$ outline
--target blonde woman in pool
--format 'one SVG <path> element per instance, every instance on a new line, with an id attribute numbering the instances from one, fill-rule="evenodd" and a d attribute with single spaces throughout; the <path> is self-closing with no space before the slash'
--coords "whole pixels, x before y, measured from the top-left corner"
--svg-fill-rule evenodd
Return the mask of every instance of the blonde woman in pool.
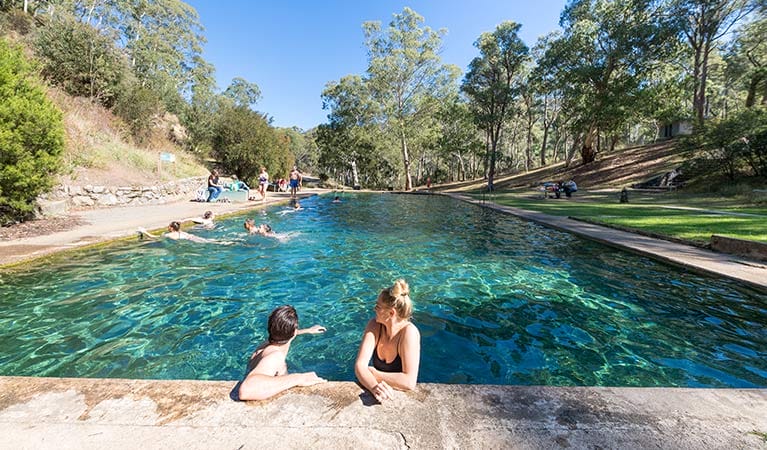
<path id="1" fill-rule="evenodd" d="M 417 380 L 420 360 L 420 332 L 410 320 L 412 315 L 412 304 L 409 294 L 409 287 L 405 280 L 399 279 L 390 287 L 382 290 L 378 296 L 374 309 L 375 317 L 369 321 L 365 328 L 355 364 L 355 373 L 360 383 L 380 402 L 391 399 L 393 394 L 393 389 L 402 390 L 411 390 L 415 388 Z M 372 366 L 368 366 L 372 357 Z"/>

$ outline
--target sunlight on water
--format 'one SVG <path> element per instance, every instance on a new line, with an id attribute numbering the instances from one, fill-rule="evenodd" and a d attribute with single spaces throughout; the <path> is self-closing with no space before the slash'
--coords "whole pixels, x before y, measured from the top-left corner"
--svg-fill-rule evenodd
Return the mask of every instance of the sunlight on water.
<path id="1" fill-rule="evenodd" d="M 248 356 L 265 336 L 268 313 L 285 302 L 297 307 L 303 328 L 319 322 L 329 329 L 324 335 L 297 337 L 287 362 L 293 371 L 314 370 L 330 380 L 352 380 L 354 359 L 363 327 L 371 316 L 377 293 L 399 276 L 408 279 L 415 306 L 414 320 L 422 334 L 421 382 L 549 385 L 767 387 L 767 296 L 729 281 L 699 276 L 488 210 L 438 197 L 384 194 L 346 195 L 340 205 L 318 196 L 302 202 L 304 211 L 290 212 L 281 205 L 220 222 L 214 230 L 190 230 L 199 236 L 228 241 L 230 245 L 135 241 L 57 257 L 32 267 L 0 273 L 0 375 L 189 379 L 236 379 L 242 376 Z M 246 217 L 271 224 L 281 239 L 245 236 L 242 223 Z"/>

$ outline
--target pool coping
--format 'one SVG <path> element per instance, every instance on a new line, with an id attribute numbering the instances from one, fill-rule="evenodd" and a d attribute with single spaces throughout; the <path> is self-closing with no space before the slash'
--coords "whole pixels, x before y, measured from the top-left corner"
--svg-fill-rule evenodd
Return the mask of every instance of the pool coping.
<path id="1" fill-rule="evenodd" d="M 433 193 L 519 217 L 545 226 L 577 235 L 606 245 L 625 250 L 703 274 L 723 277 L 746 283 L 751 287 L 763 291 L 767 291 L 767 264 L 730 254 L 721 253 L 706 249 L 651 237 L 591 223 L 498 204 L 453 193 Z"/>
<path id="2" fill-rule="evenodd" d="M 393 400 L 379 405 L 354 382 L 332 382 L 290 390 L 270 400 L 257 402 L 237 402 L 230 399 L 234 381 L 145 380 L 0 377 L 0 431 L 6 448 L 64 449 L 137 448 L 175 448 L 188 450 L 206 448 L 328 448 L 351 449 L 380 448 L 657 448 L 756 448 L 767 445 L 767 389 L 704 389 L 459 385 L 420 383 L 412 393 L 396 392 Z"/>

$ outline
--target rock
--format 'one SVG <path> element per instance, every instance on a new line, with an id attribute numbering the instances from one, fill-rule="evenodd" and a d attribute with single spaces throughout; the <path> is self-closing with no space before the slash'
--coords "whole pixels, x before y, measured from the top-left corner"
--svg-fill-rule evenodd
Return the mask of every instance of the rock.
<path id="1" fill-rule="evenodd" d="M 38 208 L 35 215 L 39 218 L 43 217 L 60 216 L 66 216 L 68 212 L 67 201 L 65 200 L 61 200 L 51 201 L 47 200 L 43 201 L 38 200 L 37 204 Z"/>
<path id="2" fill-rule="evenodd" d="M 110 193 L 99 196 L 97 201 L 99 205 L 103 205 L 108 206 L 116 205 L 118 203 L 117 198 L 116 196 Z"/>
<path id="3" fill-rule="evenodd" d="M 83 195 L 78 195 L 80 196 L 75 196 L 71 198 L 72 204 L 77 207 L 86 206 L 92 206 L 96 203 L 95 202 L 91 197 Z"/>

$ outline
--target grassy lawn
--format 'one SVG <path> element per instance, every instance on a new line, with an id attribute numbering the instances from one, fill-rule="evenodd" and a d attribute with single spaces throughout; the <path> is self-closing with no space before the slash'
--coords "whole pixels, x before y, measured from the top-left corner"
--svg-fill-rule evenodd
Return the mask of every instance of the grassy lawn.
<path id="1" fill-rule="evenodd" d="M 715 234 L 767 243 L 767 207 L 740 204 L 737 200 L 700 195 L 658 194 L 643 194 L 631 193 L 629 204 L 620 204 L 616 193 L 576 193 L 572 199 L 544 199 L 528 189 L 497 193 L 492 200 L 499 204 L 560 216 L 567 216 L 628 229 L 634 229 L 704 244 L 709 243 L 711 234 Z M 693 210 L 674 209 L 678 207 L 700 208 L 709 211 L 715 210 L 726 214 L 716 214 Z M 757 215 L 755 216 L 735 215 L 744 213 Z M 472 196 L 481 196 L 473 191 Z"/>

